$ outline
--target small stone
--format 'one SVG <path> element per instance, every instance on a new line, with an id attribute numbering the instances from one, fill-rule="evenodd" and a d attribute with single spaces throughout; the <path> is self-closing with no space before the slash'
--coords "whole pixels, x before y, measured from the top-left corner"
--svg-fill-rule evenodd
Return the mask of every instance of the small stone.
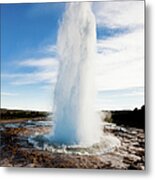
<path id="1" fill-rule="evenodd" d="M 143 166 L 138 167 L 141 169 L 139 170 L 145 170 L 145 167 Z"/>
<path id="2" fill-rule="evenodd" d="M 31 168 L 35 167 L 35 164 L 33 163 L 26 165 L 26 167 L 30 167 Z"/>

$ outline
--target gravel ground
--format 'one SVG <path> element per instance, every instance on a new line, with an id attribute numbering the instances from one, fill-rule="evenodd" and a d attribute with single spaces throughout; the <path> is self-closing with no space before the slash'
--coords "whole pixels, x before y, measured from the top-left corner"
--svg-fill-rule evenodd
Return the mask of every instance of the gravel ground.
<path id="1" fill-rule="evenodd" d="M 51 127 L 50 122 L 43 119 L 33 120 L 4 122 L 0 122 L 0 138 L 1 142 L 0 151 L 0 166 L 5 167 L 36 167 L 59 168 L 76 168 L 99 169 L 124 169 L 145 170 L 145 142 L 144 131 L 145 130 L 141 129 L 119 126 L 109 123 L 104 126 L 104 133 L 116 136 L 120 140 L 121 144 L 119 148 L 117 148 L 112 152 L 107 153 L 103 155 L 82 155 L 84 156 L 70 154 L 58 153 L 52 153 L 46 150 L 40 150 L 35 148 L 28 142 L 28 138 L 30 135 L 45 134 L 51 131 Z"/>

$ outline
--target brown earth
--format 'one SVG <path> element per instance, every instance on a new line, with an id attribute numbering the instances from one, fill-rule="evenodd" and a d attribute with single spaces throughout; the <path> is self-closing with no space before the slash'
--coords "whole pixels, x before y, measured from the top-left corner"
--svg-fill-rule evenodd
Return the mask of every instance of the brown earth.
<path id="1" fill-rule="evenodd" d="M 15 122 L 11 121 L 12 122 L 0 122 L 0 138 L 1 142 L 0 151 L 0 166 L 5 167 L 36 167 L 59 168 L 78 168 L 101 169 L 130 169 L 145 170 L 145 147 L 144 130 L 142 129 L 122 127 L 109 123 L 105 125 L 104 130 L 105 133 L 115 135 L 121 142 L 121 146 L 112 152 L 107 153 L 103 155 L 82 155 L 84 156 L 77 155 L 58 153 L 52 153 L 46 150 L 40 150 L 35 148 L 28 142 L 28 138 L 30 135 L 41 134 L 45 134 L 51 131 L 51 126 L 48 125 L 44 126 L 33 124 L 34 121 L 30 122 L 30 126 L 27 126 L 26 121 L 20 123 L 16 121 Z M 8 127 L 10 124 L 16 125 L 16 123 L 19 123 L 17 127 L 13 126 Z"/>

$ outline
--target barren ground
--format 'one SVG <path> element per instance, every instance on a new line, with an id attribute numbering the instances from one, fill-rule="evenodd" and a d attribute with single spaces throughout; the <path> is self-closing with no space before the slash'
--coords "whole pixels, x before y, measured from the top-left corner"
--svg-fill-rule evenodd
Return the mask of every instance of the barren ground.
<path id="1" fill-rule="evenodd" d="M 0 150 L 1 154 L 0 157 L 0 166 L 5 167 L 37 167 L 60 168 L 71 168 L 108 169 L 133 169 L 144 170 L 145 166 L 145 157 L 144 159 L 145 151 L 144 146 L 145 148 L 144 130 L 142 129 L 132 128 L 119 126 L 109 123 L 105 126 L 104 131 L 106 134 L 110 134 L 114 135 L 119 138 L 121 142 L 121 146 L 112 152 L 107 153 L 103 155 L 83 155 L 85 156 L 67 154 L 61 153 L 52 153 L 46 150 L 40 150 L 35 148 L 28 142 L 28 138 L 30 135 L 45 134 L 51 131 L 51 126 L 49 121 L 47 121 L 43 118 L 36 118 L 32 120 L 23 119 L 17 120 L 8 120 L 0 122 L 0 137 L 1 143 Z"/>

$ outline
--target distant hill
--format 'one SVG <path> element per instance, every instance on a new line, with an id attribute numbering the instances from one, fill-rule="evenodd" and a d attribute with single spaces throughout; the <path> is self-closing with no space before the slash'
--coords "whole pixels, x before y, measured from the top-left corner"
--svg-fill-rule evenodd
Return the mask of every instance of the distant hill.
<path id="1" fill-rule="evenodd" d="M 132 110 L 116 111 L 110 111 L 110 113 L 111 115 L 106 117 L 105 120 L 105 121 L 110 122 L 116 123 L 117 125 L 121 125 L 140 128 L 145 128 L 145 107 L 144 105 L 139 109 L 135 108 L 132 112 Z"/>
<path id="2" fill-rule="evenodd" d="M 112 111 L 102 111 L 104 114 L 104 120 L 108 122 L 116 123 L 118 125 L 122 125 L 132 127 L 143 128 L 144 130 L 145 126 L 145 107 L 144 105 L 139 109 L 135 108 L 132 112 L 132 110 Z M 44 111 L 37 111 L 19 110 L 13 110 L 0 108 L 0 119 L 3 120 L 19 119 L 28 118 L 46 117 L 51 113 Z"/>
<path id="3" fill-rule="evenodd" d="M 50 113 L 43 111 L 36 111 L 20 110 L 13 110 L 1 108 L 0 111 L 0 119 L 3 120 L 12 119 L 27 118 L 43 117 L 45 117 Z"/>

